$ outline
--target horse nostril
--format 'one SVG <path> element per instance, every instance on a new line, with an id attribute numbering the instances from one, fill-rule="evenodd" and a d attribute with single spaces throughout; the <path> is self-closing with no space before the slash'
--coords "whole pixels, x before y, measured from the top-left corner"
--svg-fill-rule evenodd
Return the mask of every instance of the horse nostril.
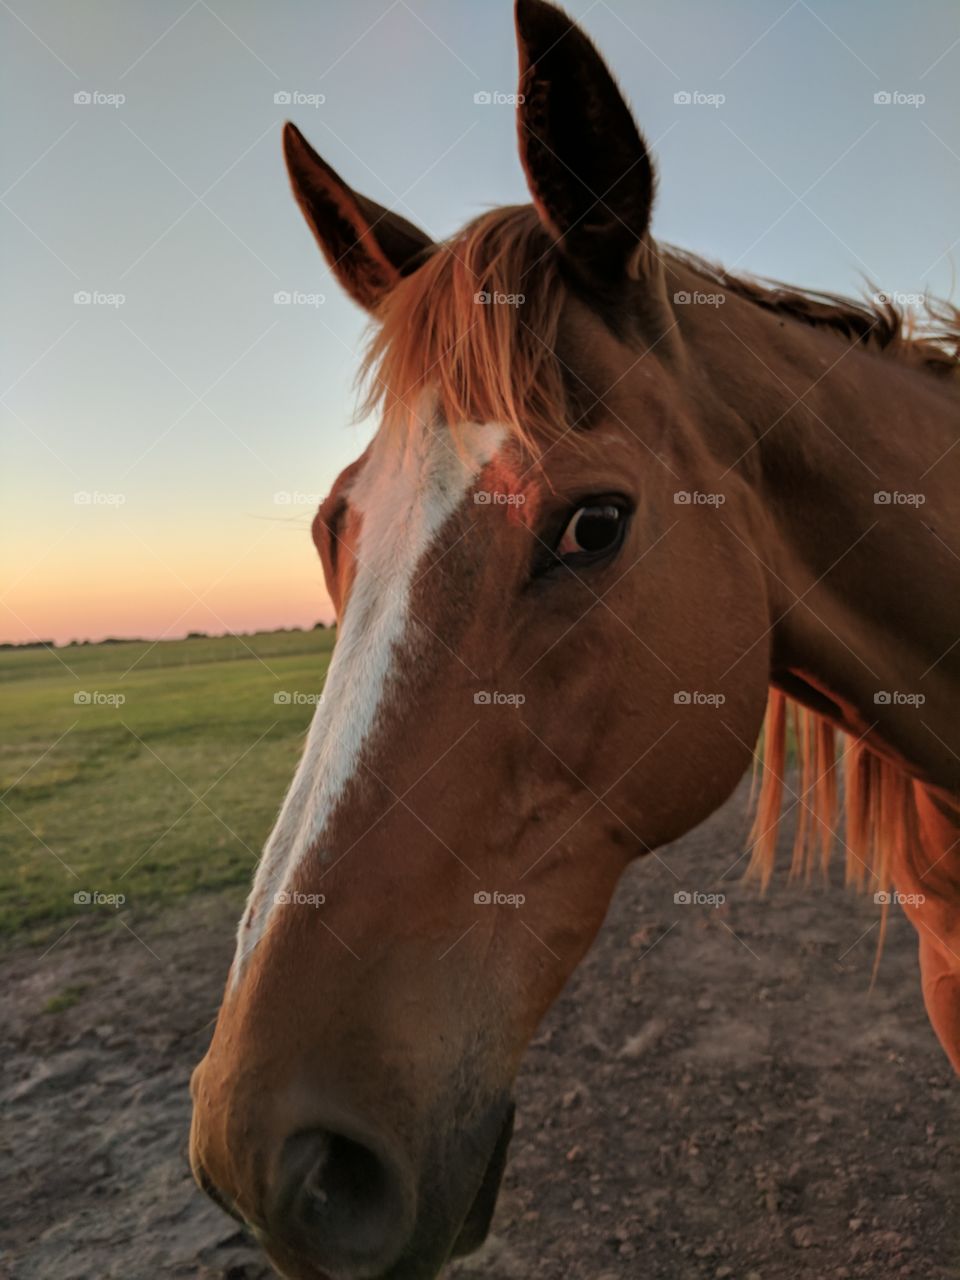
<path id="1" fill-rule="evenodd" d="M 412 1208 L 395 1171 L 371 1147 L 343 1135 L 320 1129 L 295 1134 L 284 1146 L 271 1226 L 279 1238 L 295 1245 L 320 1266 L 331 1270 L 363 1268 L 363 1274 L 376 1274 L 388 1268 L 404 1246 L 414 1223 Z"/>
<path id="2" fill-rule="evenodd" d="M 341 1228 L 356 1225 L 370 1226 L 371 1209 L 379 1218 L 381 1208 L 387 1204 L 389 1197 L 386 1171 L 375 1155 L 362 1145 L 342 1136 L 321 1134 L 317 1139 L 313 1162 L 300 1193 L 301 1217 L 302 1225 L 324 1227 L 332 1215 L 337 1215 Z"/>

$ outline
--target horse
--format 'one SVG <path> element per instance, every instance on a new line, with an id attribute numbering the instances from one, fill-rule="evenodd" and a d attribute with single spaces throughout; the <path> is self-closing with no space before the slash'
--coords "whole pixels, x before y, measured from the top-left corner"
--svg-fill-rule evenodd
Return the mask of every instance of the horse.
<path id="1" fill-rule="evenodd" d="M 653 239 L 654 162 L 600 53 L 572 20 L 545 0 L 517 0 L 518 145 L 532 202 L 484 213 L 443 244 L 350 187 L 289 123 L 283 140 L 294 196 L 340 284 L 372 317 L 365 406 L 380 422 L 371 444 L 339 477 L 311 526 L 340 632 L 299 765 L 255 875 L 210 1047 L 192 1077 L 191 1165 L 199 1185 L 256 1233 L 276 1269 L 292 1278 L 426 1280 L 486 1238 L 511 1137 L 513 1080 L 534 1030 L 593 940 L 626 865 L 689 831 L 728 798 L 756 756 L 762 757 L 750 869 L 768 880 L 785 790 L 801 815 L 793 866 L 813 873 L 843 844 L 847 878 L 906 911 L 918 934 L 922 991 L 931 1024 L 956 1068 L 960 1052 L 960 313 L 936 303 L 912 327 L 890 301 L 857 302 L 733 275 Z M 795 750 L 799 782 L 784 778 Z"/>

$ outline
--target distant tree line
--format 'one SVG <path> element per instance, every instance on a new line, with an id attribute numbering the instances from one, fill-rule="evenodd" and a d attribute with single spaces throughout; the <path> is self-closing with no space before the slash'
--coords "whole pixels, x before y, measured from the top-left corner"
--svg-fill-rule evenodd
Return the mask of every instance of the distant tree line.
<path id="1" fill-rule="evenodd" d="M 88 639 L 67 641 L 61 646 L 54 640 L 33 639 L 19 642 L 0 642 L 0 650 L 33 649 L 54 649 L 59 647 L 80 647 L 98 644 L 109 645 L 154 643 L 149 637 L 107 637 L 99 641 L 92 641 Z M 187 634 L 186 639 L 218 639 L 233 636 L 253 636 L 259 632 L 242 632 L 208 633 L 201 631 L 192 631 Z M 308 629 L 300 627 L 274 628 L 276 633 L 303 633 Z M 318 620 L 311 630 L 336 629 L 336 621 L 327 624 Z"/>

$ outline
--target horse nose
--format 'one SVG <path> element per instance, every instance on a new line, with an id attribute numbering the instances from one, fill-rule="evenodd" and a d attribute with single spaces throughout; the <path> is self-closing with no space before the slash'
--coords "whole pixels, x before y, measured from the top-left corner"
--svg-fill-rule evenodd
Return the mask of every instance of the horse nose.
<path id="1" fill-rule="evenodd" d="M 403 1178 L 396 1163 L 372 1142 L 326 1129 L 313 1129 L 290 1136 L 282 1149 L 268 1221 L 269 1234 L 322 1269 L 352 1276 L 378 1276 L 389 1270 L 413 1234 L 416 1200 L 409 1181 Z"/>

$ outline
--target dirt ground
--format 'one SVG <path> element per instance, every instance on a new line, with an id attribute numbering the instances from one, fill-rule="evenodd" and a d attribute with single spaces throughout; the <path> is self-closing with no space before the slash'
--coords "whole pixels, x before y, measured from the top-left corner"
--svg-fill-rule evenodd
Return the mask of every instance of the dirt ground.
<path id="1" fill-rule="evenodd" d="M 598 942 L 531 1047 L 519 1083 L 517 1132 L 491 1236 L 482 1253 L 451 1268 L 451 1276 L 492 1280 L 825 1280 L 830 1277 L 933 1280 L 960 1277 L 958 1089 L 923 1014 L 912 930 L 899 912 L 893 916 L 876 990 L 868 995 L 878 909 L 841 890 L 776 887 L 765 901 L 723 874 L 742 845 L 746 796 L 743 790 L 713 819 L 662 855 L 635 866 L 622 885 Z M 50 951 L 22 949 L 4 959 L 1 1099 L 5 1115 L 0 1148 L 0 1274 L 18 1280 L 156 1279 L 265 1280 L 270 1275 L 249 1239 L 195 1190 L 187 1170 L 188 1076 L 207 1043 L 230 956 L 237 898 L 206 898 L 149 920 L 126 914 L 103 932 L 79 924 Z M 726 893 L 724 906 L 672 905 L 674 889 Z"/>

